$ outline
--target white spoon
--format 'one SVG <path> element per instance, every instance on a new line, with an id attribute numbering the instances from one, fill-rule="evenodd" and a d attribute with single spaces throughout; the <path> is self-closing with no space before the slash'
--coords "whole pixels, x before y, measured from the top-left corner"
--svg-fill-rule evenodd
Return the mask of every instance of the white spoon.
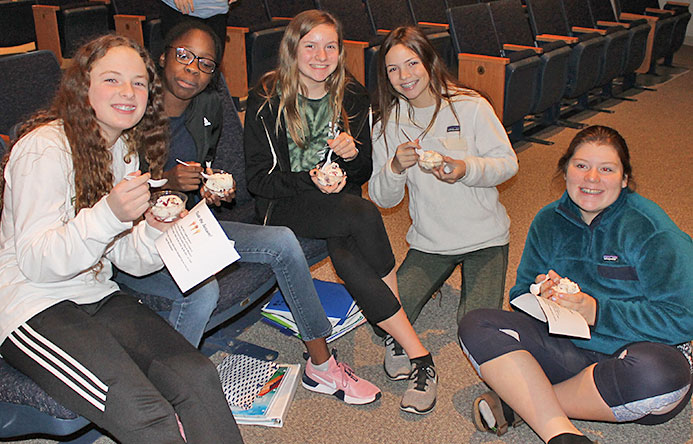
<path id="1" fill-rule="evenodd" d="M 148 179 L 148 184 L 153 188 L 157 188 L 161 187 L 167 183 L 168 179 L 164 178 L 162 179 Z M 123 179 L 127 180 L 131 180 L 138 176 L 132 176 L 128 175 Z"/>
<path id="2" fill-rule="evenodd" d="M 321 171 L 327 171 L 328 168 L 331 163 L 331 156 L 333 152 L 332 149 L 329 149 L 326 159 L 322 167 L 321 166 Z"/>
<path id="3" fill-rule="evenodd" d="M 332 163 L 331 158 L 333 151 L 330 147 L 325 161 L 322 167 L 321 166 L 321 171 L 326 171 L 331 163 Z M 340 133 L 340 131 L 338 127 L 334 132 L 334 133 L 332 137 L 333 139 L 337 137 Z"/>
<path id="4" fill-rule="evenodd" d="M 423 159 L 424 155 L 424 150 L 420 148 L 414 147 L 414 149 L 419 158 Z M 402 132 L 406 138 L 409 142 L 413 142 L 412 140 L 402 128 L 401 130 Z"/>
<path id="5" fill-rule="evenodd" d="M 547 274 L 544 280 L 541 281 L 530 285 L 530 293 L 531 293 L 538 296 L 540 293 L 541 285 L 549 280 L 549 278 L 548 274 Z"/>
<path id="6" fill-rule="evenodd" d="M 192 167 L 194 166 L 190 164 L 179 159 L 176 159 L 176 163 L 177 162 L 185 166 Z M 203 172 L 200 172 L 201 176 L 206 179 L 209 179 L 211 176 Z M 207 163 L 207 167 L 209 168 L 210 162 L 205 162 Z"/>

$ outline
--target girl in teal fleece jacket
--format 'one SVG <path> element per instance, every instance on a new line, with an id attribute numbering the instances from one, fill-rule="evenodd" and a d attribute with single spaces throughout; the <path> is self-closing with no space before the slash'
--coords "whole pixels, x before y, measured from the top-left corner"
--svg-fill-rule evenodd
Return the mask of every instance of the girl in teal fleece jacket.
<path id="1" fill-rule="evenodd" d="M 461 320 L 459 331 L 460 343 L 480 375 L 493 390 L 479 397 L 474 404 L 477 427 L 503 433 L 517 415 L 526 421 L 546 443 L 591 443 L 574 427 L 569 418 L 617 422 L 662 423 L 672 418 L 686 406 L 691 395 L 691 340 L 693 336 L 693 243 L 657 205 L 632 191 L 632 174 L 627 146 L 621 136 L 611 128 L 593 126 L 582 131 L 574 138 L 558 166 L 566 181 L 566 192 L 561 198 L 542 209 L 535 218 L 529 231 L 515 285 L 510 291 L 510 300 L 528 292 L 530 284 L 550 278 L 541 285 L 541 295 L 580 313 L 591 327 L 591 339 L 573 339 L 549 335 L 546 325 L 522 313 L 496 310 L 476 310 Z M 564 276 L 577 283 L 581 290 L 576 294 L 562 294 L 552 288 Z"/>

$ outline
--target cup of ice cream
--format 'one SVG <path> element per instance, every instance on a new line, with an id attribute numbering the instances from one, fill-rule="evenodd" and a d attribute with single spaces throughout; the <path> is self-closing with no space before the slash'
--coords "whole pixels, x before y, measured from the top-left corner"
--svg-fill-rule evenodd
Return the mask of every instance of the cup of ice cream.
<path id="1" fill-rule="evenodd" d="M 219 169 L 212 169 L 212 174 L 205 174 L 203 177 L 204 189 L 212 194 L 223 198 L 227 193 L 235 188 L 235 183 L 232 174 Z"/>
<path id="2" fill-rule="evenodd" d="M 574 282 L 567 278 L 561 278 L 558 283 L 551 288 L 557 293 L 566 294 L 575 294 L 580 292 L 580 288 L 577 283 Z"/>
<path id="3" fill-rule="evenodd" d="M 171 222 L 175 221 L 186 207 L 187 197 L 185 193 L 171 190 L 164 190 L 152 193 L 150 200 L 151 213 L 155 219 L 161 222 Z"/>
<path id="4" fill-rule="evenodd" d="M 425 150 L 419 158 L 418 162 L 420 167 L 424 170 L 429 171 L 439 167 L 443 164 L 443 156 L 439 153 L 435 151 L 429 150 Z"/>
<path id="5" fill-rule="evenodd" d="M 337 184 L 342 180 L 344 176 L 344 172 L 340 166 L 337 162 L 330 162 L 326 167 L 318 166 L 317 173 L 316 177 L 319 184 L 323 186 L 331 186 Z"/>

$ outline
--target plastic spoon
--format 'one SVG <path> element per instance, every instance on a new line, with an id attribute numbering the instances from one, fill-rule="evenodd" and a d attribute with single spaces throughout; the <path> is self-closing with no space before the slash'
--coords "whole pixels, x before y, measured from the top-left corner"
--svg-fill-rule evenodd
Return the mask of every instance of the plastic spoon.
<path id="1" fill-rule="evenodd" d="M 176 163 L 177 162 L 185 166 L 192 167 L 195 165 L 192 165 L 179 159 L 176 159 Z M 206 179 L 209 179 L 211 176 L 203 172 L 200 172 L 201 176 Z M 209 167 L 210 162 L 207 162 L 208 166 L 206 167 L 210 168 Z"/>
<path id="2" fill-rule="evenodd" d="M 321 171 L 327 171 L 327 169 L 332 162 L 331 163 L 331 158 L 333 151 L 330 147 L 325 161 L 322 167 L 321 166 Z M 335 138 L 339 135 L 340 131 L 338 128 L 334 131 L 333 138 Z"/>
<path id="3" fill-rule="evenodd" d="M 152 188 L 157 188 L 161 187 L 167 183 L 168 179 L 164 178 L 162 179 L 148 179 L 148 181 L 147 181 Z M 128 175 L 123 179 L 127 180 L 131 180 L 138 176 L 132 176 Z"/>
<path id="4" fill-rule="evenodd" d="M 545 278 L 545 279 L 537 283 L 531 284 L 530 287 L 530 293 L 531 293 L 535 295 L 539 295 L 540 293 L 541 285 L 549 280 L 548 272 Z"/>
<path id="5" fill-rule="evenodd" d="M 417 155 L 422 159 L 423 159 L 424 155 L 424 151 L 420 148 L 414 147 L 414 149 Z M 402 128 L 401 131 L 408 141 L 413 143 L 413 141 Z"/>
<path id="6" fill-rule="evenodd" d="M 424 155 L 424 151 L 420 148 L 414 148 L 414 149 L 417 155 L 422 159 L 423 159 Z M 444 173 L 449 174 L 453 171 L 453 169 L 450 165 L 446 164 L 445 165 L 443 169 Z M 409 142 L 412 142 L 412 140 L 402 128 L 401 130 L 402 132 Z"/>

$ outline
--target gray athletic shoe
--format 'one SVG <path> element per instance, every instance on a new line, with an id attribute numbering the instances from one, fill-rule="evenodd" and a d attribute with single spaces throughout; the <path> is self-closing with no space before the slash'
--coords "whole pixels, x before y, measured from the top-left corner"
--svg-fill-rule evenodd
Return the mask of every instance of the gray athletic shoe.
<path id="1" fill-rule="evenodd" d="M 388 335 L 384 338 L 385 354 L 383 366 L 386 376 L 392 380 L 400 380 L 407 379 L 411 372 L 411 363 L 406 353 L 401 346 L 392 336 Z"/>
<path id="2" fill-rule="evenodd" d="M 402 398 L 400 405 L 401 410 L 421 415 L 429 413 L 434 409 L 436 402 L 438 377 L 434 366 L 428 366 L 415 364 L 412 372 L 409 378 L 409 385 Z"/>

